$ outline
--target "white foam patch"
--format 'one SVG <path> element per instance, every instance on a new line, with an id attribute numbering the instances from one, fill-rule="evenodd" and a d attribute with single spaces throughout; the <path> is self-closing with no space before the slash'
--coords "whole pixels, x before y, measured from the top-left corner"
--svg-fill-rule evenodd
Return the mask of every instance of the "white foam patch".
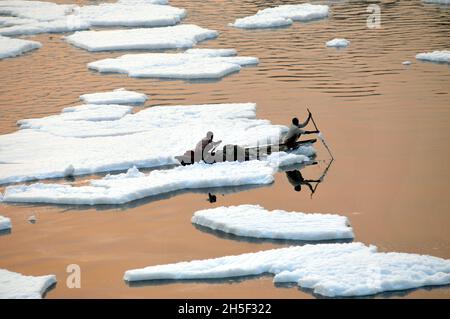
<path id="1" fill-rule="evenodd" d="M 400 253 L 379 253 L 374 246 L 366 246 L 361 243 L 350 243 L 346 244 L 325 244 L 298 246 L 263 251 L 239 255 L 154 266 L 126 271 L 123 278 L 127 281 L 158 280 L 165 279 L 179 280 L 184 279 L 212 279 L 259 275 L 266 273 L 275 274 L 274 282 L 296 282 L 300 287 L 312 289 L 314 293 L 330 297 L 345 296 L 361 296 L 396 290 L 401 290 L 434 285 L 444 285 L 450 283 L 450 261 L 430 256 Z"/>
<path id="2" fill-rule="evenodd" d="M 131 77 L 146 77 L 163 78 L 186 79 L 219 79 L 231 73 L 239 71 L 243 65 L 253 65 L 259 63 L 258 59 L 254 57 L 248 57 L 230 56 L 236 51 L 232 50 L 197 49 L 192 51 L 188 51 L 184 53 L 157 53 L 129 54 L 121 56 L 117 58 L 110 58 L 96 61 L 88 64 L 88 68 L 101 72 L 110 72 L 123 73 L 127 74 Z"/>
<path id="3" fill-rule="evenodd" d="M 326 5 L 314 5 L 307 3 L 306 4 L 290 5 L 283 5 L 272 8 L 267 8 L 259 11 L 254 15 L 234 20 L 236 21 L 229 25 L 239 28 L 251 29 L 254 28 L 270 28 L 274 27 L 287 26 L 293 23 L 293 21 L 302 21 L 304 22 L 328 17 L 329 13 L 329 7 Z"/>
<path id="4" fill-rule="evenodd" d="M 281 210 L 269 211 L 258 205 L 239 205 L 241 206 L 220 207 L 197 211 L 192 218 L 192 223 L 213 229 L 240 236 L 259 238 L 312 241 L 321 240 L 348 239 L 354 237 L 352 229 L 349 225 L 348 219 L 344 216 L 332 214 L 307 214 L 299 212 L 288 212 Z"/>
<path id="5" fill-rule="evenodd" d="M 100 27 L 121 26 L 134 27 L 141 26 L 146 27 L 165 26 L 177 24 L 185 17 L 186 13 L 184 9 L 177 8 L 166 5 L 168 1 L 158 0 L 121 0 L 116 3 L 104 3 L 97 5 L 78 6 L 76 5 L 62 5 L 49 2 L 31 1 L 0 1 L 0 14 L 7 15 L 4 17 L 0 17 L 0 34 L 8 36 L 21 35 L 30 35 L 44 33 L 57 33 L 84 30 L 94 27 Z"/>
<path id="6" fill-rule="evenodd" d="M 62 113 L 58 115 L 54 115 L 42 118 L 30 119 L 24 119 L 17 122 L 21 129 L 32 129 L 50 133 L 57 136 L 82 137 L 89 135 L 89 132 L 83 132 L 83 129 L 87 129 L 90 123 L 105 121 L 109 122 L 118 120 L 131 113 L 133 108 L 132 106 L 118 105 L 87 104 L 74 107 L 70 107 L 63 109 Z M 79 127 L 80 131 L 69 132 L 71 128 L 75 129 Z"/>
<path id="7" fill-rule="evenodd" d="M 349 44 L 350 46 L 350 41 L 342 38 L 336 38 L 326 42 L 326 46 L 329 47 L 343 48 L 348 46 Z"/>
<path id="8" fill-rule="evenodd" d="M 69 32 L 88 29 L 92 26 L 86 21 L 82 20 L 75 16 L 71 15 L 64 18 L 59 19 L 51 21 L 34 21 L 30 23 L 11 26 L 10 27 L 0 28 L 0 35 L 9 36 L 30 35 L 34 35 L 44 33 L 56 33 Z"/>
<path id="9" fill-rule="evenodd" d="M 158 5 L 141 2 L 121 2 L 117 3 L 104 3 L 97 5 L 91 5 L 80 7 L 75 10 L 75 14 L 81 19 L 88 22 L 92 26 L 121 26 L 134 27 L 138 26 L 149 27 L 155 27 L 175 25 L 181 21 L 186 15 L 186 10 L 164 5 Z"/>
<path id="10" fill-rule="evenodd" d="M 7 58 L 15 57 L 24 54 L 24 53 L 41 47 L 41 43 L 35 41 L 19 39 L 14 39 L 6 37 L 0 36 L 0 59 Z"/>
<path id="11" fill-rule="evenodd" d="M 11 222 L 10 218 L 5 217 L 0 215 L 0 231 L 2 231 L 11 229 Z"/>
<path id="12" fill-rule="evenodd" d="M 0 299 L 41 299 L 43 295 L 49 287 L 56 283 L 56 278 L 54 275 L 40 276 L 26 276 L 19 273 L 12 272 L 4 269 L 0 269 Z"/>
<path id="13" fill-rule="evenodd" d="M 13 16 L 21 18 L 30 19 L 40 21 L 51 21 L 63 18 L 68 14 L 72 12 L 77 6 L 75 5 L 63 5 L 57 4 L 50 2 L 34 1 L 30 1 L 14 0 L 10 1 L 6 0 L 7 1 L 0 1 L 0 14 Z"/>
<path id="14" fill-rule="evenodd" d="M 80 100 L 86 103 L 91 104 L 131 104 L 135 105 L 138 104 L 142 104 L 148 99 L 147 95 L 138 92 L 130 91 L 122 88 L 111 91 L 87 94 L 80 95 Z"/>
<path id="15" fill-rule="evenodd" d="M 120 30 L 94 31 L 80 31 L 64 38 L 72 45 L 91 51 L 126 50 L 147 49 L 165 49 L 188 48 L 192 47 L 199 42 L 217 37 L 219 32 L 207 29 L 195 25 L 185 24 L 176 26 L 157 28 L 144 28 Z"/>
<path id="16" fill-rule="evenodd" d="M 90 181 L 89 186 L 82 186 L 76 187 L 69 185 L 36 183 L 29 185 L 10 186 L 5 189 L 3 201 L 8 202 L 26 202 L 41 203 L 87 205 L 112 204 L 123 204 L 135 200 L 180 190 L 247 185 L 254 185 L 269 184 L 273 182 L 274 169 L 266 162 L 256 160 L 242 163 L 236 162 L 228 162 L 212 164 L 198 163 L 188 166 L 182 166 L 167 170 L 156 170 L 146 174 L 141 173 L 134 167 L 128 170 L 128 172 L 116 175 L 107 175 L 104 179 Z"/>
<path id="17" fill-rule="evenodd" d="M 277 142 L 281 135 L 287 131 L 287 127 L 271 124 L 270 121 L 256 118 L 256 105 L 252 103 L 236 104 L 185 105 L 173 106 L 159 106 L 148 108 L 133 114 L 128 114 L 116 120 L 104 121 L 93 120 L 92 113 L 103 112 L 109 117 L 113 110 L 123 106 L 105 108 L 101 105 L 75 108 L 79 112 L 85 111 L 86 118 L 68 118 L 67 109 L 59 115 L 25 122 L 39 125 L 29 129 L 23 129 L 11 134 L 0 135 L 0 173 L 0 184 L 59 177 L 63 177 L 65 169 L 72 164 L 75 175 L 87 174 L 117 170 L 125 170 L 135 165 L 139 167 L 153 167 L 178 163 L 174 156 L 181 155 L 188 149 L 193 149 L 197 143 L 208 131 L 213 130 L 216 140 L 222 140 L 222 145 L 233 144 L 244 146 L 253 146 L 259 143 L 267 145 L 267 138 Z"/>
<path id="18" fill-rule="evenodd" d="M 425 53 L 420 53 L 416 55 L 416 59 L 424 61 L 434 62 L 441 63 L 450 63 L 450 50 L 443 50 L 441 51 L 436 51 Z"/>

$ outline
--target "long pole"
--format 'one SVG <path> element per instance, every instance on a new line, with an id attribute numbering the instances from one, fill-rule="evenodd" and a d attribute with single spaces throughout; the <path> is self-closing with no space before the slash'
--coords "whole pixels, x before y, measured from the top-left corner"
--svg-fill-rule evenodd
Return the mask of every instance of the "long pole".
<path id="1" fill-rule="evenodd" d="M 327 150 L 333 161 L 334 159 L 334 158 L 323 136 L 323 135 L 318 128 L 314 119 L 311 112 L 310 111 L 308 107 L 307 109 L 308 111 L 311 115 L 311 119 L 313 123 L 316 130 L 316 131 L 320 131 L 319 132 L 318 136 Z"/>

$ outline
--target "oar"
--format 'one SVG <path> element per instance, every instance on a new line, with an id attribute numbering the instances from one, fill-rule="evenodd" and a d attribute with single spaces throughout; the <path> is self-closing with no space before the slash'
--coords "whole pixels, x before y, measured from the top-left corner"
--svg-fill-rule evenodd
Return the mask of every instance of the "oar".
<path id="1" fill-rule="evenodd" d="M 333 163 L 334 159 L 332 158 L 330 162 L 328 164 L 326 168 L 323 172 L 320 178 L 319 179 L 320 182 L 316 182 L 316 184 L 311 195 L 311 199 L 312 197 L 312 196 L 315 192 L 317 190 L 318 186 L 324 179 L 328 172 L 329 168 L 330 168 L 332 163 Z"/>
<path id="2" fill-rule="evenodd" d="M 307 109 L 308 111 L 311 115 L 311 119 L 315 127 L 316 131 L 317 131 L 321 132 L 317 135 L 322 142 L 324 146 L 327 150 L 333 161 L 334 159 L 334 158 L 324 138 L 322 133 L 318 128 L 314 119 L 311 112 L 310 111 L 308 107 Z"/>

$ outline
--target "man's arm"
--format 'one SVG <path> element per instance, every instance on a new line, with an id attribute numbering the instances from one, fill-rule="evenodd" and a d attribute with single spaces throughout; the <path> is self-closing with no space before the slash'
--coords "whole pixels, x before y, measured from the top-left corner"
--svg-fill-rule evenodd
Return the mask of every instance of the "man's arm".
<path id="1" fill-rule="evenodd" d="M 303 131 L 302 135 L 303 134 L 317 134 L 321 132 L 317 130 L 313 130 L 315 131 Z"/>
<path id="2" fill-rule="evenodd" d="M 306 121 L 298 125 L 299 128 L 302 128 L 308 125 L 308 124 L 311 119 L 312 115 L 309 111 L 308 118 L 305 120 Z"/>

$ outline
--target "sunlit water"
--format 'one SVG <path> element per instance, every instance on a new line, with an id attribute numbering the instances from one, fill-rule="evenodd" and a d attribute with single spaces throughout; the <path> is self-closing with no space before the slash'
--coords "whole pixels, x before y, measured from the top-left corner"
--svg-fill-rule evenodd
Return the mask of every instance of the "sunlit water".
<path id="1" fill-rule="evenodd" d="M 217 203 L 209 204 L 206 194 L 184 194 L 155 201 L 142 201 L 129 206 L 92 208 L 0 205 L 0 213 L 13 219 L 13 232 L 0 238 L 0 267 L 31 274 L 55 273 L 60 281 L 47 297 L 278 297 L 309 298 L 312 294 L 293 288 L 275 288 L 269 276 L 240 282 L 170 284 L 129 287 L 122 281 L 123 272 L 128 269 L 169 262 L 250 252 L 285 245 L 269 242 L 243 242 L 203 232 L 190 225 L 190 217 L 194 211 L 211 206 L 257 203 L 267 208 L 315 212 L 335 212 L 348 216 L 356 234 L 356 241 L 377 245 L 381 250 L 420 253 L 450 258 L 450 200 L 448 182 L 450 175 L 448 163 L 450 135 L 450 69 L 448 65 L 418 62 L 414 57 L 417 53 L 450 48 L 450 7 L 423 4 L 419 1 L 381 1 L 381 29 L 367 29 L 367 1 L 332 1 L 330 18 L 309 23 L 294 23 L 291 27 L 265 30 L 239 30 L 226 25 L 237 18 L 249 15 L 268 6 L 299 2 L 293 1 L 171 1 L 172 5 L 188 9 L 188 16 L 184 21 L 220 31 L 218 39 L 202 42 L 197 48 L 235 48 L 241 56 L 256 56 L 261 60 L 258 66 L 248 67 L 219 81 L 209 82 L 170 81 L 154 79 L 136 79 L 114 74 L 103 75 L 87 70 L 86 63 L 102 58 L 120 56 L 126 52 L 90 53 L 67 44 L 60 34 L 32 36 L 43 44 L 42 48 L 19 57 L 0 61 L 0 129 L 3 134 L 16 131 L 16 120 L 59 113 L 62 108 L 76 105 L 80 94 L 126 87 L 152 96 L 144 106 L 206 103 L 257 102 L 258 116 L 279 124 L 287 124 L 292 116 L 305 116 L 307 106 L 312 110 L 336 159 L 312 198 L 307 188 L 295 193 L 283 173 L 278 174 L 273 185 L 225 195 L 217 194 Z M 77 262 L 83 269 L 82 289 L 67 289 L 65 266 Z M 449 297 L 450 289 L 445 288 L 423 289 L 386 296 L 427 297 Z M 325 47 L 325 42 L 337 36 L 351 41 L 350 47 L 339 50 Z M 322 163 L 304 170 L 304 176 L 313 179 L 321 175 L 327 164 Z M 325 149 L 319 145 L 319 159 L 329 159 Z M 37 214 L 38 222 L 33 225 L 27 222 L 28 215 Z M 410 67 L 401 64 L 405 60 L 413 61 Z M 83 183 L 86 178 L 78 178 L 74 183 Z"/>

